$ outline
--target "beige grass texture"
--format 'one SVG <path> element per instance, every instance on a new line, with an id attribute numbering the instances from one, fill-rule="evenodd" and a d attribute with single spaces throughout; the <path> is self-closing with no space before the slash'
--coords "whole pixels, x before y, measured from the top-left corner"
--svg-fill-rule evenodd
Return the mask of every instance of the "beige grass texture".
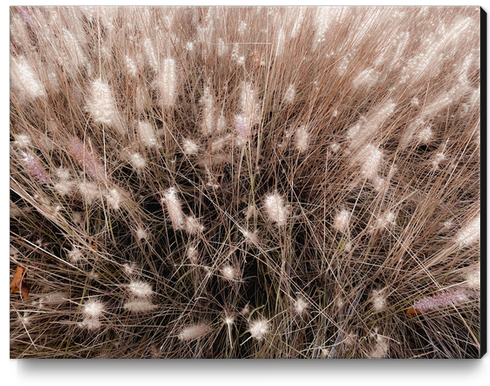
<path id="1" fill-rule="evenodd" d="M 480 351 L 480 7 L 44 7 L 10 7 L 10 280 L 19 266 L 25 268 L 29 299 L 16 291 L 10 294 L 10 356 L 21 358 L 478 358 Z"/>

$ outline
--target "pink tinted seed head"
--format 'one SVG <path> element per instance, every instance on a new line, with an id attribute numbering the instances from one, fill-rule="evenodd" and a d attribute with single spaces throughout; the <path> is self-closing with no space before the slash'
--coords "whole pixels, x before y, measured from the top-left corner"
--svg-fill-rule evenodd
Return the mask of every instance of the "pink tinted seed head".
<path id="1" fill-rule="evenodd" d="M 436 309 L 445 307 L 452 304 L 457 304 L 466 301 L 468 298 L 465 292 L 461 290 L 455 290 L 453 291 L 443 291 L 436 294 L 432 296 L 425 297 L 421 299 L 414 302 L 413 308 L 421 313 Z"/>
<path id="2" fill-rule="evenodd" d="M 72 155 L 79 163 L 87 174 L 95 180 L 104 181 L 105 179 L 104 167 L 98 158 L 94 154 L 91 150 L 88 149 L 86 145 L 81 143 L 77 138 L 70 139 L 70 151 Z"/>
<path id="3" fill-rule="evenodd" d="M 249 140 L 250 138 L 250 129 L 247 118 L 239 115 L 235 117 L 235 128 L 238 135 L 244 140 Z"/>
<path id="4" fill-rule="evenodd" d="M 41 164 L 30 152 L 22 152 L 24 164 L 29 173 L 38 181 L 42 184 L 46 185 L 50 183 L 50 178 Z"/>

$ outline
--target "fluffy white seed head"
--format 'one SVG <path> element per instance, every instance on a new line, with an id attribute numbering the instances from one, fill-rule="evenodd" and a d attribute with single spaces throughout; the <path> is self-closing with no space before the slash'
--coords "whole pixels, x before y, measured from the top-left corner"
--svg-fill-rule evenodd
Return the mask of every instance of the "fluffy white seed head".
<path id="1" fill-rule="evenodd" d="M 197 246 L 193 245 L 192 245 L 188 247 L 187 252 L 187 256 L 191 263 L 193 264 L 197 264 L 198 258 L 198 250 Z"/>
<path id="2" fill-rule="evenodd" d="M 12 58 L 11 65 L 11 75 L 12 85 L 17 91 L 17 95 L 19 95 L 21 100 L 29 99 L 42 98 L 47 95 L 43 84 L 34 70 L 28 62 L 26 58 L 22 57 L 18 57 L 16 58 Z"/>
<path id="3" fill-rule="evenodd" d="M 387 300 L 385 288 L 381 290 L 373 290 L 372 293 L 371 301 L 373 305 L 373 307 L 375 311 L 379 311 L 383 310 L 386 306 L 386 300 Z"/>
<path id="4" fill-rule="evenodd" d="M 145 299 L 135 299 L 128 301 L 124 304 L 123 308 L 126 310 L 130 312 L 137 313 L 144 313 L 149 312 L 157 308 L 158 306 Z"/>
<path id="5" fill-rule="evenodd" d="M 61 181 L 65 181 L 70 179 L 70 172 L 68 169 L 62 168 L 58 168 L 56 171 L 56 175 Z"/>
<path id="6" fill-rule="evenodd" d="M 218 39 L 218 46 L 217 51 L 218 49 L 218 55 L 219 57 L 223 57 L 228 51 L 228 47 L 222 39 Z"/>
<path id="7" fill-rule="evenodd" d="M 432 165 L 434 169 L 437 169 L 442 161 L 444 161 L 446 158 L 445 154 L 442 152 L 438 152 L 434 157 L 433 162 L 432 160 Z"/>
<path id="8" fill-rule="evenodd" d="M 83 219 L 83 213 L 81 212 L 75 211 L 77 212 L 73 212 L 72 218 L 74 223 L 77 224 L 81 225 L 84 220 Z"/>
<path id="9" fill-rule="evenodd" d="M 166 204 L 167 210 L 171 220 L 174 230 L 184 229 L 185 221 L 184 214 L 182 210 L 180 201 L 177 194 L 177 190 L 174 188 L 170 188 L 164 192 L 164 196 L 162 202 Z"/>
<path id="10" fill-rule="evenodd" d="M 368 89 L 374 86 L 376 83 L 378 79 L 379 75 L 375 70 L 371 68 L 372 69 L 367 69 L 358 74 L 358 75 L 353 81 L 353 86 L 356 88 L 361 88 Z"/>
<path id="11" fill-rule="evenodd" d="M 99 198 L 100 198 L 101 193 L 98 187 L 95 183 L 85 181 L 81 181 L 78 186 L 78 189 L 82 196 L 85 202 L 90 205 L 95 200 Z"/>
<path id="12" fill-rule="evenodd" d="M 370 141 L 370 140 L 373 135 L 381 130 L 385 122 L 394 112 L 396 105 L 392 101 L 388 101 L 376 109 L 366 118 L 360 120 L 358 130 L 350 130 L 347 136 L 352 139 L 349 149 L 353 150 L 361 146 Z"/>
<path id="13" fill-rule="evenodd" d="M 468 247 L 475 243 L 477 243 L 480 239 L 480 214 L 479 214 L 465 225 L 455 236 L 455 241 L 459 246 L 464 247 Z"/>
<path id="14" fill-rule="evenodd" d="M 396 52 L 392 59 L 391 64 L 393 67 L 396 67 L 403 64 L 403 61 L 399 60 L 402 58 L 403 52 L 404 52 L 408 42 L 409 42 L 410 33 L 408 32 L 401 32 L 398 36 L 396 40 L 397 47 Z"/>
<path id="15" fill-rule="evenodd" d="M 136 265 L 133 263 L 129 264 L 127 263 L 123 265 L 123 271 L 129 276 L 133 275 L 136 271 Z"/>
<path id="16" fill-rule="evenodd" d="M 295 148 L 300 152 L 304 152 L 308 149 L 310 134 L 309 134 L 306 126 L 301 126 L 296 130 L 295 135 Z"/>
<path id="17" fill-rule="evenodd" d="M 204 231 L 204 226 L 200 223 L 198 219 L 193 216 L 187 216 L 185 220 L 185 229 L 187 233 L 192 235 L 200 233 Z"/>
<path id="18" fill-rule="evenodd" d="M 160 92 L 163 105 L 167 107 L 173 107 L 174 105 L 177 94 L 176 83 L 176 74 L 175 63 L 173 59 L 165 59 L 160 73 L 159 84 Z"/>
<path id="19" fill-rule="evenodd" d="M 121 135 L 125 135 L 125 131 L 119 123 L 119 116 L 114 97 L 109 85 L 100 79 L 97 79 L 92 82 L 90 89 L 90 97 L 86 99 L 87 110 L 92 116 L 95 123 L 106 125 L 110 127 L 115 127 Z"/>
<path id="20" fill-rule="evenodd" d="M 103 303 L 97 300 L 88 300 L 85 304 L 83 308 L 83 314 L 87 317 L 94 319 L 97 319 L 102 316 L 103 312 L 105 312 L 105 307 Z"/>
<path id="21" fill-rule="evenodd" d="M 146 162 L 142 155 L 139 153 L 134 153 L 129 156 L 129 161 L 133 168 L 140 172 L 145 168 L 146 164 Z"/>
<path id="22" fill-rule="evenodd" d="M 479 87 L 473 91 L 470 98 L 469 103 L 470 106 L 473 107 L 480 107 L 480 87 Z"/>
<path id="23" fill-rule="evenodd" d="M 294 101 L 295 95 L 295 88 L 293 84 L 291 84 L 286 91 L 284 97 L 284 101 L 288 103 L 292 103 Z"/>
<path id="24" fill-rule="evenodd" d="M 417 139 L 420 143 L 425 144 L 430 142 L 433 136 L 433 133 L 430 127 L 429 127 L 422 129 L 417 135 Z"/>
<path id="25" fill-rule="evenodd" d="M 26 134 L 20 134 L 15 137 L 14 145 L 22 149 L 26 149 L 32 145 L 30 136 Z"/>
<path id="26" fill-rule="evenodd" d="M 225 265 L 221 270 L 222 275 L 226 280 L 230 281 L 234 281 L 236 278 L 238 273 L 236 269 L 230 265 Z"/>
<path id="27" fill-rule="evenodd" d="M 401 149 L 405 148 L 408 144 L 409 145 L 412 140 L 414 135 L 425 123 L 422 119 L 418 118 L 412 122 L 407 125 L 403 132 L 401 136 L 399 145 Z M 418 100 L 416 101 L 417 105 L 419 104 Z M 411 104 L 414 104 L 413 100 Z"/>
<path id="28" fill-rule="evenodd" d="M 104 166 L 96 155 L 92 150 L 91 147 L 81 142 L 76 138 L 72 138 L 70 141 L 70 147 L 69 149 L 71 154 L 79 163 L 87 174 L 92 178 L 99 181 L 105 182 L 105 173 Z M 88 141 L 88 145 L 90 145 L 90 141 Z"/>
<path id="29" fill-rule="evenodd" d="M 301 31 L 305 14 L 306 8 L 307 7 L 301 7 L 297 8 L 293 8 L 294 11 L 297 11 L 299 8 L 299 14 L 297 14 L 291 33 L 291 38 L 296 38 L 299 34 Z"/>
<path id="30" fill-rule="evenodd" d="M 154 50 L 153 45 L 150 39 L 148 38 L 144 40 L 143 46 L 146 59 L 146 60 L 150 66 L 153 70 L 153 71 L 157 71 L 158 69 L 158 62 L 157 57 Z"/>
<path id="31" fill-rule="evenodd" d="M 236 61 L 238 62 L 240 57 L 239 54 L 239 48 L 238 43 L 234 43 L 233 46 L 232 53 L 231 51 L 231 56 L 232 60 Z"/>
<path id="32" fill-rule="evenodd" d="M 25 211 L 16 205 L 11 201 L 10 202 L 10 217 L 14 218 L 23 216 L 24 212 Z M 14 251 L 15 249 L 15 248 L 13 249 Z M 12 250 L 12 246 L 11 249 Z"/>
<path id="33" fill-rule="evenodd" d="M 370 357 L 374 359 L 381 359 L 385 358 L 388 354 L 389 346 L 389 339 L 377 333 L 376 334 L 376 340 L 370 354 Z"/>
<path id="34" fill-rule="evenodd" d="M 249 327 L 249 331 L 252 337 L 260 341 L 260 340 L 265 339 L 264 338 L 269 331 L 269 322 L 265 319 L 261 318 L 254 321 L 250 322 Z"/>
<path id="35" fill-rule="evenodd" d="M 394 213 L 389 211 L 388 211 L 384 213 L 377 219 L 375 227 L 379 229 L 382 228 L 388 227 L 389 225 L 394 223 L 396 217 Z"/>
<path id="36" fill-rule="evenodd" d="M 375 190 L 379 192 L 380 191 L 384 188 L 387 187 L 387 183 L 384 179 L 379 176 L 376 176 L 372 181 L 373 186 Z"/>
<path id="37" fill-rule="evenodd" d="M 248 206 L 246 210 L 246 220 L 248 220 L 252 217 L 256 216 L 257 212 L 258 212 L 256 206 L 251 204 L 251 205 Z"/>
<path id="38" fill-rule="evenodd" d="M 481 278 L 480 269 L 480 264 L 478 263 L 477 265 L 470 270 L 465 274 L 466 284 L 467 287 L 471 289 L 478 290 L 479 292 L 480 288 L 480 276 Z"/>
<path id="39" fill-rule="evenodd" d="M 258 231 L 252 232 L 245 230 L 241 230 L 242 233 L 247 244 L 259 244 Z"/>
<path id="40" fill-rule="evenodd" d="M 211 153 L 216 153 L 222 151 L 225 147 L 227 145 L 231 143 L 232 141 L 232 137 L 231 133 L 223 136 L 219 137 L 213 141 L 212 140 L 211 147 Z"/>
<path id="41" fill-rule="evenodd" d="M 63 29 L 63 35 L 64 45 L 67 49 L 67 53 L 62 52 L 58 58 L 58 62 L 70 72 L 72 73 L 72 76 L 76 76 L 76 73 L 81 71 L 82 68 L 87 70 L 88 75 L 92 73 L 91 65 L 83 51 L 80 45 L 84 40 L 84 34 L 72 34 L 68 29 Z M 104 46 L 101 52 L 107 51 Z"/>
<path id="42" fill-rule="evenodd" d="M 448 107 L 452 104 L 456 102 L 467 91 L 467 87 L 461 84 L 457 84 L 457 85 L 447 92 L 444 92 L 434 98 L 434 102 L 431 103 L 425 106 L 421 114 L 423 119 L 428 119 L 436 115 L 440 111 Z"/>
<path id="43" fill-rule="evenodd" d="M 278 227 L 285 225 L 289 214 L 287 209 L 284 205 L 284 199 L 280 196 L 278 192 L 266 196 L 264 204 L 267 213 L 271 222 L 274 222 Z"/>
<path id="44" fill-rule="evenodd" d="M 358 135 L 362 128 L 365 122 L 365 117 L 361 117 L 358 122 L 350 127 L 347 132 L 347 138 L 351 139 L 355 138 Z"/>
<path id="45" fill-rule="evenodd" d="M 126 56 L 125 58 L 126 62 L 126 68 L 129 75 L 133 77 L 136 77 L 138 73 L 138 69 L 135 60 L 127 55 Z"/>
<path id="46" fill-rule="evenodd" d="M 40 302 L 44 304 L 52 305 L 56 305 L 61 304 L 69 300 L 67 293 L 63 292 L 56 292 L 45 296 L 41 298 Z"/>
<path id="47" fill-rule="evenodd" d="M 357 334 L 350 332 L 352 333 L 346 333 L 345 336 L 344 344 L 348 347 L 352 346 L 356 343 L 357 339 Z"/>
<path id="48" fill-rule="evenodd" d="M 226 127 L 226 120 L 223 114 L 222 112 L 219 118 L 218 117 L 216 131 L 217 133 L 221 133 L 221 132 L 225 131 Z"/>
<path id="49" fill-rule="evenodd" d="M 211 87 L 207 86 L 204 89 L 204 93 L 201 102 L 203 106 L 202 115 L 203 115 L 203 119 L 201 127 L 202 133 L 205 135 L 211 135 L 215 128 L 215 117 L 214 96 Z"/>
<path id="50" fill-rule="evenodd" d="M 340 309 L 344 306 L 345 302 L 345 301 L 342 295 L 340 294 L 336 296 L 335 302 L 335 306 Z"/>
<path id="51" fill-rule="evenodd" d="M 150 284 L 142 281 L 131 281 L 129 285 L 128 284 L 128 288 L 132 295 L 133 295 L 137 297 L 148 297 L 150 296 L 154 293 Z"/>
<path id="52" fill-rule="evenodd" d="M 134 107 L 136 112 L 139 113 L 143 113 L 147 106 L 150 101 L 151 96 L 150 98 L 149 90 L 144 87 L 140 86 L 136 86 L 136 94 L 134 102 Z"/>
<path id="53" fill-rule="evenodd" d="M 240 56 L 236 58 L 236 61 L 239 66 L 243 66 L 245 63 L 245 56 Z"/>
<path id="54" fill-rule="evenodd" d="M 92 270 L 92 271 L 86 273 L 87 278 L 91 280 L 95 280 L 99 279 L 99 274 L 96 272 Z"/>
<path id="55" fill-rule="evenodd" d="M 197 325 L 186 327 L 182 329 L 178 336 L 179 340 L 184 341 L 189 341 L 197 339 L 211 332 L 211 328 L 206 324 L 202 323 Z"/>
<path id="56" fill-rule="evenodd" d="M 247 316 L 250 312 L 250 307 L 248 303 L 240 312 L 240 315 L 245 316 Z"/>
<path id="57" fill-rule="evenodd" d="M 144 239 L 147 240 L 149 236 L 148 237 L 148 232 L 143 228 L 142 227 L 138 227 L 136 230 L 136 237 L 139 241 Z"/>
<path id="58" fill-rule="evenodd" d="M 368 144 L 359 151 L 357 158 L 361 163 L 361 177 L 368 179 L 375 179 L 378 175 L 381 165 L 383 159 L 383 155 L 382 151 L 372 144 Z"/>
<path id="59" fill-rule="evenodd" d="M 259 116 L 259 110 L 257 96 L 257 91 L 254 87 L 251 82 L 242 82 L 241 86 L 240 103 L 240 107 L 241 115 L 248 125 L 252 126 L 258 123 L 260 119 Z"/>
<path id="60" fill-rule="evenodd" d="M 71 251 L 68 252 L 67 256 L 70 261 L 70 262 L 75 263 L 80 262 L 78 261 L 83 260 L 84 257 L 82 253 L 77 247 L 73 246 Z"/>
<path id="61" fill-rule="evenodd" d="M 317 10 L 316 16 L 314 20 L 315 26 L 315 35 L 313 39 L 313 49 L 315 50 L 324 40 L 324 36 L 327 30 L 334 24 L 335 20 L 338 16 L 339 10 L 337 9 L 341 7 L 318 7 Z"/>
<path id="62" fill-rule="evenodd" d="M 105 196 L 109 207 L 115 210 L 119 210 L 122 202 L 122 197 L 118 189 L 110 189 Z"/>
<path id="63" fill-rule="evenodd" d="M 189 139 L 184 139 L 182 146 L 185 155 L 195 155 L 198 153 L 199 149 L 199 147 L 197 143 Z"/>
<path id="64" fill-rule="evenodd" d="M 299 297 L 294 302 L 293 308 L 295 312 L 299 315 L 303 315 L 304 314 L 308 311 L 309 307 L 309 304 L 303 298 Z"/>
<path id="65" fill-rule="evenodd" d="M 99 319 L 96 319 L 89 317 L 87 318 L 86 318 L 81 322 L 78 323 L 78 327 L 84 329 L 92 330 L 96 330 L 100 328 L 101 327 L 101 323 Z"/>
<path id="66" fill-rule="evenodd" d="M 138 134 L 141 141 L 146 147 L 154 148 L 158 146 L 158 144 L 155 131 L 153 127 L 152 127 L 150 123 L 142 121 L 141 121 L 139 122 L 138 123 Z"/>
<path id="67" fill-rule="evenodd" d="M 286 41 L 284 30 L 282 29 L 280 29 L 277 36 L 276 43 L 275 41 L 276 46 L 275 57 L 280 56 L 283 54 L 285 46 L 285 39 Z"/>
<path id="68" fill-rule="evenodd" d="M 343 232 L 347 230 L 349 225 L 351 214 L 348 210 L 343 210 L 336 214 L 334 221 L 334 225 L 333 223 L 334 228 L 340 232 Z"/>
<path id="69" fill-rule="evenodd" d="M 26 326 L 30 325 L 32 321 L 30 317 L 29 318 L 28 313 L 24 313 L 23 316 L 20 316 L 20 313 L 18 316 L 20 323 Z"/>

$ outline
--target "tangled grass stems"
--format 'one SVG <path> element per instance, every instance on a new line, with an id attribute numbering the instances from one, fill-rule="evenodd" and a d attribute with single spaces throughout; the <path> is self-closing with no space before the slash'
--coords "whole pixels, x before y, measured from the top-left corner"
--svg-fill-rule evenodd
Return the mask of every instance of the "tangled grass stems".
<path id="1" fill-rule="evenodd" d="M 10 258 L 12 278 L 17 267 L 24 267 L 30 296 L 22 296 L 20 283 L 10 294 L 10 351 L 13 358 L 479 358 L 480 353 L 480 8 L 471 7 L 42 7 L 10 7 Z"/>

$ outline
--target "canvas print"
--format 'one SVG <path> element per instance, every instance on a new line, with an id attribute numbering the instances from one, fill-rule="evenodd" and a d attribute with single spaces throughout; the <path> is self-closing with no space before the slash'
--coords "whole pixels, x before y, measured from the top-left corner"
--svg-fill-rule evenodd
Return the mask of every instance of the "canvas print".
<path id="1" fill-rule="evenodd" d="M 479 358 L 482 353 L 480 298 L 480 23 L 483 10 L 474 7 L 58 7 L 15 6 L 10 11 L 10 358 L 289 358 L 293 359 L 410 358 Z"/>

